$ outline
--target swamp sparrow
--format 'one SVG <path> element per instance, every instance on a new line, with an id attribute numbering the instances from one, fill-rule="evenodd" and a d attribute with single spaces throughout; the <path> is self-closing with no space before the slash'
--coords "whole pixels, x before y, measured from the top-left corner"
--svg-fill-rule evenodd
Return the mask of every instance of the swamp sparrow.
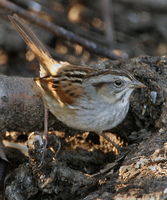
<path id="1" fill-rule="evenodd" d="M 29 47 L 32 50 L 40 64 L 40 78 L 33 78 L 38 85 L 38 89 L 41 93 L 43 98 L 45 109 L 45 121 L 44 140 L 47 141 L 48 115 L 48 110 L 53 114 L 61 121 L 68 126 L 77 129 L 85 131 L 92 131 L 103 136 L 116 147 L 119 152 L 121 147 L 116 144 L 103 134 L 103 131 L 110 129 L 118 125 L 125 117 L 129 108 L 129 98 L 132 92 L 136 88 L 141 88 L 146 86 L 135 79 L 129 72 L 121 70 L 111 69 L 106 69 L 102 70 L 94 69 L 84 66 L 74 65 L 64 62 L 59 63 L 53 59 L 49 53 L 35 35 L 23 21 L 16 15 L 12 16 L 8 16 L 11 22 Z"/>

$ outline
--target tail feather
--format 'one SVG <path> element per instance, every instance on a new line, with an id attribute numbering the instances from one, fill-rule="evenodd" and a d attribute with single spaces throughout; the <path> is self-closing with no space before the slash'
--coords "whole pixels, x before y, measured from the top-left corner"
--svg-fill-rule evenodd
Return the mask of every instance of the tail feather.
<path id="1" fill-rule="evenodd" d="M 52 66 L 58 64 L 59 67 L 61 65 L 54 60 L 53 59 L 48 51 L 44 46 L 42 43 L 24 22 L 15 14 L 14 16 L 9 16 L 9 18 L 11 22 L 23 39 L 29 47 L 32 50 L 40 64 L 40 75 L 41 77 L 45 76 L 52 75 Z"/>

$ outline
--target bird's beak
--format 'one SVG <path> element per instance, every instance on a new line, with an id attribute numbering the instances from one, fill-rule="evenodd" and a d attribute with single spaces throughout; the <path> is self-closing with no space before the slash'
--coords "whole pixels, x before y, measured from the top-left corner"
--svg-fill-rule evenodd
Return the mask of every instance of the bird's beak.
<path id="1" fill-rule="evenodd" d="M 146 87 L 144 84 L 135 79 L 130 85 L 129 83 L 129 87 L 134 88 L 142 88 Z"/>

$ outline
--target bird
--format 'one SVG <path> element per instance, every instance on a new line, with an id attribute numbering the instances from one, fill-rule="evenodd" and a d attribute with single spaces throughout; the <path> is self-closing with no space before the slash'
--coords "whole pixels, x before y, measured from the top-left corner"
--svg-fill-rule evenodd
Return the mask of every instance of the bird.
<path id="1" fill-rule="evenodd" d="M 123 121 L 129 109 L 130 96 L 134 89 L 146 87 L 144 84 L 139 81 L 129 72 L 125 70 L 109 68 L 110 69 L 95 69 L 88 66 L 75 65 L 67 62 L 59 62 L 53 59 L 48 51 L 37 37 L 18 15 L 14 14 L 13 16 L 8 16 L 11 22 L 30 49 L 34 54 L 40 65 L 40 70 L 39 75 L 41 76 L 33 79 L 37 85 L 38 91 L 42 94 L 45 110 L 43 139 L 46 147 L 47 145 L 48 119 L 48 112 L 50 111 L 59 120 L 68 126 L 78 130 L 93 132 L 103 136 L 107 140 L 116 147 L 119 153 L 121 151 L 121 147 L 108 138 L 103 132 L 106 130 L 114 128 Z"/>

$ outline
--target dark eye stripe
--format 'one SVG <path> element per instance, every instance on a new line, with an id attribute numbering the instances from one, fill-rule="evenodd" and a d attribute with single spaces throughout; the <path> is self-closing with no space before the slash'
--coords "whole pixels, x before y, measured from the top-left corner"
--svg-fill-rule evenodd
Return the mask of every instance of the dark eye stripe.
<path id="1" fill-rule="evenodd" d="M 99 88 L 103 87 L 104 84 L 105 86 L 106 82 L 100 82 L 98 83 L 94 83 L 93 86 Z M 108 83 L 108 82 L 107 81 L 107 83 Z"/>
<path id="2" fill-rule="evenodd" d="M 116 85 L 115 82 L 105 82 L 93 83 L 93 86 L 97 88 L 101 88 L 102 87 L 106 84 L 111 84 L 115 86 L 116 87 L 121 87 L 123 82 L 121 80 L 120 82 L 121 84 L 120 85 Z"/>

